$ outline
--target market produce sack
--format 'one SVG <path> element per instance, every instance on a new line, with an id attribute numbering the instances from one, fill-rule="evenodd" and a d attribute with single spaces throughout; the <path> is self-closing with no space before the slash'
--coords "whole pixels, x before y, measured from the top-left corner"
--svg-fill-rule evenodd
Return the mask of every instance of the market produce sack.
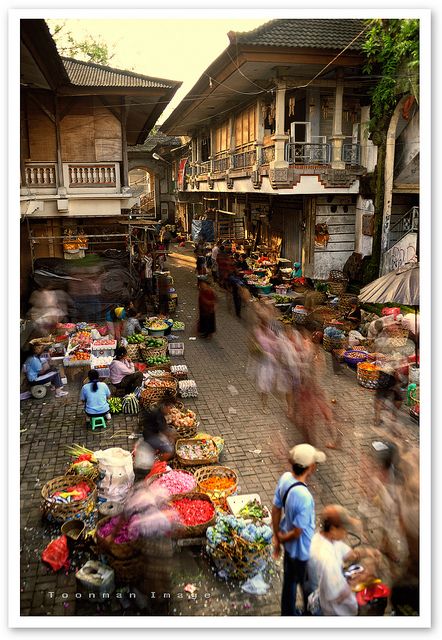
<path id="1" fill-rule="evenodd" d="M 137 414 L 139 411 L 139 402 L 137 398 L 133 392 L 124 396 L 122 403 L 122 412 L 126 414 Z"/>
<path id="2" fill-rule="evenodd" d="M 99 471 L 102 477 L 97 486 L 99 496 L 115 502 L 119 502 L 125 499 L 134 482 L 135 476 L 133 468 L 133 459 L 131 453 L 118 447 L 113 447 L 108 449 L 96 451 L 95 456 L 98 461 Z"/>
<path id="3" fill-rule="evenodd" d="M 66 535 L 63 535 L 58 538 L 50 542 L 42 553 L 42 560 L 50 565 L 55 572 L 64 567 L 68 569 L 69 563 L 69 555 L 68 544 Z"/>

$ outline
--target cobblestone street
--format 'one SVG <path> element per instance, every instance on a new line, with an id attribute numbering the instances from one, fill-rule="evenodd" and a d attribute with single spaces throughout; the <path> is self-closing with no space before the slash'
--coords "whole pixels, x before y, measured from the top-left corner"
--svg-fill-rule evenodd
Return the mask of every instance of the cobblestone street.
<path id="1" fill-rule="evenodd" d="M 268 416 L 262 412 L 258 394 L 245 373 L 248 359 L 246 319 L 237 319 L 224 292 L 218 288 L 217 332 L 211 341 L 188 339 L 196 336 L 197 292 L 193 253 L 188 249 L 173 248 L 169 263 L 179 300 L 176 318 L 186 323 L 186 331 L 177 334 L 185 346 L 184 358 L 176 358 L 176 363 L 187 363 L 190 378 L 196 380 L 199 398 L 184 401 L 185 405 L 197 412 L 201 425 L 201 431 L 224 438 L 225 444 L 220 463 L 237 470 L 239 478 L 238 493 L 259 493 L 263 503 L 270 507 L 278 477 L 288 468 L 287 455 L 289 449 L 303 440 L 286 416 L 284 400 L 274 396 L 270 399 Z M 53 573 L 41 560 L 41 553 L 52 538 L 59 534 L 59 529 L 42 522 L 39 508 L 41 489 L 46 482 L 65 472 L 69 461 L 64 447 L 77 443 L 94 450 L 117 446 L 131 451 L 135 440 L 131 435 L 139 432 L 136 417 L 118 414 L 106 430 L 86 430 L 78 382 L 68 384 L 69 396 L 56 400 L 51 392 L 44 400 L 31 399 L 21 402 L 21 523 L 21 616 L 148 615 L 157 613 L 158 600 L 148 594 L 146 602 L 114 599 L 102 605 L 77 599 L 75 573 L 89 557 L 87 550 L 76 550 L 70 570 Z M 364 487 L 370 471 L 371 442 L 380 438 L 373 428 L 373 392 L 358 386 L 354 371 L 342 364 L 338 375 L 333 369 L 331 355 L 326 353 L 327 367 L 323 382 L 324 389 L 336 401 L 333 405 L 338 425 L 343 434 L 342 450 L 323 449 L 327 440 L 325 425 L 317 424 L 317 446 L 327 452 L 327 461 L 320 466 L 310 485 L 316 501 L 317 514 L 326 503 L 340 503 L 354 513 L 368 517 L 368 542 L 376 543 L 381 516 L 375 510 L 364 508 Z M 265 596 L 252 596 L 241 591 L 240 583 L 227 583 L 215 576 L 209 561 L 200 547 L 185 547 L 177 550 L 170 562 L 170 600 L 167 610 L 168 615 L 199 616 L 205 615 L 226 616 L 245 615 L 278 616 L 280 608 L 280 563 L 269 577 L 271 587 Z M 418 441 L 418 427 L 404 411 L 401 417 L 406 438 L 413 443 Z M 183 589 L 188 582 L 198 587 L 196 598 L 183 597 Z"/>

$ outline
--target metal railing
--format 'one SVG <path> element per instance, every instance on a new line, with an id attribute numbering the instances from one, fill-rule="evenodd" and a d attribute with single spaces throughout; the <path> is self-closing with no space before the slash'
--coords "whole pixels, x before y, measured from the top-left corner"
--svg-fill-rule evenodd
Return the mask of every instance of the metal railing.
<path id="1" fill-rule="evenodd" d="M 230 166 L 230 153 L 227 151 L 215 155 L 213 159 L 213 173 L 220 172 L 225 172 Z"/>
<path id="2" fill-rule="evenodd" d="M 348 143 L 342 145 L 342 153 L 341 158 L 343 162 L 352 166 L 356 166 L 360 164 L 360 160 L 361 150 L 359 143 L 355 143 L 347 144 Z"/>
<path id="3" fill-rule="evenodd" d="M 232 156 L 232 167 L 235 169 L 250 167 L 256 162 L 256 150 L 253 144 L 248 146 L 244 147 L 240 150 L 239 149 L 234 152 Z"/>
<path id="4" fill-rule="evenodd" d="M 291 164 L 327 164 L 330 162 L 331 154 L 331 148 L 330 144 L 312 143 L 287 143 L 285 149 L 286 160 Z"/>
<path id="5" fill-rule="evenodd" d="M 68 171 L 69 187 L 115 187 L 117 182 L 115 164 L 68 164 Z"/>
<path id="6" fill-rule="evenodd" d="M 419 207 L 415 206 L 407 211 L 395 224 L 390 227 L 388 249 L 398 242 L 409 232 L 417 232 L 419 227 Z"/>
<path id="7" fill-rule="evenodd" d="M 274 160 L 275 158 L 275 145 L 270 145 L 272 146 L 268 146 L 262 147 L 261 152 L 261 163 L 264 164 L 268 164 Z"/>
<path id="8" fill-rule="evenodd" d="M 198 163 L 196 166 L 196 174 L 199 175 L 204 175 L 208 173 L 210 169 L 210 161 L 206 161 L 204 162 Z"/>
<path id="9" fill-rule="evenodd" d="M 25 186 L 33 188 L 37 187 L 46 188 L 55 188 L 57 185 L 57 171 L 55 163 L 25 163 Z"/>

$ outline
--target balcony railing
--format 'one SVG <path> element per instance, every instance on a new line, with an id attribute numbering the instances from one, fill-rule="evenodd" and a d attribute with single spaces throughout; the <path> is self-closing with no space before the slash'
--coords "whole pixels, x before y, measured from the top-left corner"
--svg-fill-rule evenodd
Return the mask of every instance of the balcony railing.
<path id="1" fill-rule="evenodd" d="M 275 147 L 276 146 L 272 145 L 270 146 L 262 147 L 261 152 L 261 164 L 268 164 L 274 160 L 275 158 Z"/>
<path id="2" fill-rule="evenodd" d="M 360 144 L 356 143 L 357 144 L 343 144 L 342 149 L 342 155 L 341 157 L 344 162 L 353 166 L 356 166 L 360 164 Z"/>
<path id="3" fill-rule="evenodd" d="M 213 173 L 220 172 L 225 172 L 230 166 L 230 154 L 227 150 L 226 152 L 222 152 L 218 154 L 216 154 L 213 160 Z"/>
<path id="4" fill-rule="evenodd" d="M 117 183 L 116 169 L 114 164 L 80 164 L 68 164 L 68 171 L 69 187 L 73 188 L 78 187 L 115 187 Z"/>
<path id="5" fill-rule="evenodd" d="M 210 161 L 200 162 L 196 167 L 197 171 L 197 175 L 204 175 L 208 173 L 210 169 Z"/>
<path id="6" fill-rule="evenodd" d="M 25 163 L 25 185 L 30 188 L 56 188 L 57 184 L 57 171 L 55 163 Z"/>
<path id="7" fill-rule="evenodd" d="M 286 144 L 286 160 L 291 164 L 327 164 L 330 162 L 331 154 L 331 146 L 327 143 L 303 143 L 290 143 Z"/>
<path id="8" fill-rule="evenodd" d="M 409 232 L 417 232 L 419 224 L 419 207 L 412 207 L 393 225 L 390 228 L 388 248 L 389 249 L 400 240 Z"/>
<path id="9" fill-rule="evenodd" d="M 243 168 L 250 167 L 256 162 L 256 150 L 254 144 L 248 145 L 242 148 L 238 148 L 232 155 L 232 167 L 235 169 L 239 169 Z"/>

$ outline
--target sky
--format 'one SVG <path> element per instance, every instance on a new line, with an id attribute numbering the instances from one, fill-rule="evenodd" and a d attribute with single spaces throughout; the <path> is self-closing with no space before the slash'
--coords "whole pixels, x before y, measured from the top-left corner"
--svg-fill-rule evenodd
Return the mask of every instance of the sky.
<path id="1" fill-rule="evenodd" d="M 203 19 L 143 19 L 135 20 L 113 19 L 108 20 L 92 19 L 47 19 L 51 32 L 55 25 L 65 23 L 62 32 L 70 32 L 76 41 L 82 41 L 88 34 L 96 40 L 107 44 L 112 57 L 108 66 L 131 70 L 137 73 L 172 80 L 181 80 L 183 84 L 157 122 L 162 123 L 190 90 L 212 61 L 227 48 L 229 41 L 227 35 L 228 31 L 249 31 L 266 22 L 266 19 L 245 20 L 232 18 L 207 20 Z"/>

